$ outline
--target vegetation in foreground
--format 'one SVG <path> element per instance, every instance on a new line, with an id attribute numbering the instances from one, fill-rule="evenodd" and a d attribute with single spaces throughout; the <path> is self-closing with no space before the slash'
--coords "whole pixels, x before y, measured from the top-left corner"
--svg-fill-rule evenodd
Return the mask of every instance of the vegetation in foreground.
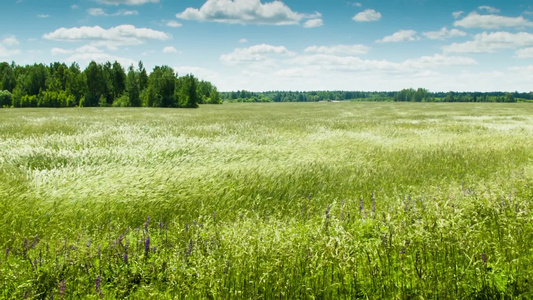
<path id="1" fill-rule="evenodd" d="M 447 299 L 470 298 L 484 299 L 533 298 L 532 205 L 533 193 L 533 107 L 524 104 L 312 103 L 308 104 L 247 104 L 204 107 L 200 110 L 128 109 L 42 109 L 0 110 L 0 248 L 0 297 L 8 299 L 132 298 L 137 299 L 284 299 L 389 298 Z"/>

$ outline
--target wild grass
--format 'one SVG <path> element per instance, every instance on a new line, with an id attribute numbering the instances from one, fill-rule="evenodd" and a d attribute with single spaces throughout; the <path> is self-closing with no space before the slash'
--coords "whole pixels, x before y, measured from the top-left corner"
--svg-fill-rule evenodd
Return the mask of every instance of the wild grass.
<path id="1" fill-rule="evenodd" d="M 533 265 L 533 106 L 526 104 L 433 103 L 287 103 L 279 104 L 225 104 L 221 106 L 204 106 L 197 110 L 89 108 L 79 109 L 0 109 L 0 256 L 0 297 L 8 299 L 74 299 L 121 298 L 144 299 L 484 299 L 532 299 Z"/>

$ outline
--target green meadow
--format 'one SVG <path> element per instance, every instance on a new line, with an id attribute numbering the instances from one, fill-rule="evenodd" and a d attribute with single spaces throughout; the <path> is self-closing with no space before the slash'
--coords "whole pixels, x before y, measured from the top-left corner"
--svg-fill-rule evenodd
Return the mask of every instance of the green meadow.
<path id="1" fill-rule="evenodd" d="M 123 108 L 0 109 L 0 299 L 322 299 L 533 299 L 533 105 L 525 103 L 342 103 L 285 103 L 204 105 L 197 109 Z"/>

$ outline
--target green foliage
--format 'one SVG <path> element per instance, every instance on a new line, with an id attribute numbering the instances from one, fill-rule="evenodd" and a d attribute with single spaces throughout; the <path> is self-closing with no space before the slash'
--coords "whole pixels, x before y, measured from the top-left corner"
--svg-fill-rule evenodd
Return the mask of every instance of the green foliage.
<path id="1" fill-rule="evenodd" d="M 187 75 L 182 77 L 180 86 L 179 95 L 179 107 L 186 108 L 197 108 L 199 99 L 197 89 L 197 79 L 192 75 Z"/>
<path id="2" fill-rule="evenodd" d="M 197 107 L 200 102 L 217 104 L 222 102 L 215 86 L 208 82 L 202 81 L 200 87 L 200 82 L 195 78 L 179 78 L 172 68 L 165 66 L 156 66 L 149 77 L 141 61 L 136 69 L 130 65 L 127 75 L 122 66 L 116 61 L 112 64 L 108 62 L 101 64 L 92 61 L 82 73 L 78 64 L 74 63 L 69 67 L 63 63 L 53 63 L 49 65 L 38 64 L 23 66 L 18 66 L 14 64 L 0 63 L 0 91 L 4 90 L 11 93 L 11 98 L 5 95 L 0 107 L 42 107 L 99 106 L 104 107 L 113 106 L 186 107 Z M 186 82 L 188 87 L 193 86 L 186 91 L 184 104 L 179 101 L 182 82 Z"/>
<path id="3" fill-rule="evenodd" d="M 114 107 L 131 107 L 132 105 L 130 98 L 128 94 L 124 94 L 119 97 L 116 97 L 112 105 Z"/>
<path id="4" fill-rule="evenodd" d="M 420 88 L 416 90 L 412 89 L 406 89 L 396 92 L 373 92 L 351 91 L 320 91 L 298 92 L 281 91 L 261 92 L 261 93 L 245 91 L 245 90 L 234 92 L 225 92 L 221 94 L 222 100 L 228 102 L 315 102 L 322 101 L 383 102 L 393 101 L 406 102 L 517 102 L 517 98 L 523 101 L 533 100 L 533 93 L 516 93 L 493 92 L 484 93 L 480 92 L 466 93 L 451 92 L 445 93 L 438 92 L 432 93 L 425 89 Z"/>
<path id="5" fill-rule="evenodd" d="M 533 222 L 533 163 L 533 111 L 530 104 L 388 103 L 235 104 L 205 106 L 200 110 L 137 109 L 44 109 L 0 110 L 0 210 L 0 299 L 97 299 L 531 299 Z"/>
<path id="6" fill-rule="evenodd" d="M 5 90 L 0 90 L 0 107 L 8 107 L 12 105 L 12 95 L 9 91 Z"/>

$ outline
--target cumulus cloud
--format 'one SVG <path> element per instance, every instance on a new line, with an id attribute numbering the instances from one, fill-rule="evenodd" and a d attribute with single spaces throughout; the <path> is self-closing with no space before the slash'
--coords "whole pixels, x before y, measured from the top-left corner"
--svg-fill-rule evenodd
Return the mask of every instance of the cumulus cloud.
<path id="1" fill-rule="evenodd" d="M 317 19 L 312 19 L 308 20 L 304 23 L 304 27 L 307 28 L 312 28 L 319 27 L 323 26 L 323 20 L 320 18 L 315 18 Z"/>
<path id="2" fill-rule="evenodd" d="M 365 22 L 378 21 L 380 20 L 382 16 L 380 12 L 378 12 L 373 9 L 367 9 L 355 15 L 352 19 L 357 22 Z"/>
<path id="3" fill-rule="evenodd" d="M 533 58 L 533 48 L 530 47 L 530 48 L 521 49 L 517 51 L 516 52 L 516 56 L 519 58 Z"/>
<path id="4" fill-rule="evenodd" d="M 224 63 L 230 65 L 244 64 L 265 62 L 265 61 L 269 60 L 271 55 L 294 55 L 294 53 L 290 51 L 284 46 L 275 46 L 264 44 L 260 44 L 262 45 L 257 45 L 246 48 L 239 48 L 235 49 L 232 53 L 221 55 L 220 60 Z"/>
<path id="5" fill-rule="evenodd" d="M 481 15 L 476 12 L 472 12 L 467 16 L 460 20 L 454 22 L 454 26 L 468 28 L 498 29 L 504 27 L 533 27 L 533 22 L 526 19 L 522 16 L 516 17 L 509 17 L 491 14 L 489 15 Z"/>
<path id="6" fill-rule="evenodd" d="M 54 56 L 67 56 L 64 62 L 71 63 L 75 62 L 81 65 L 86 65 L 93 60 L 98 63 L 103 63 L 109 61 L 119 61 L 122 65 L 127 66 L 135 64 L 135 61 L 131 59 L 117 56 L 106 53 L 101 49 L 92 45 L 86 45 L 73 49 L 53 48 L 49 52 Z"/>
<path id="7" fill-rule="evenodd" d="M 47 14 L 38 14 L 37 17 L 40 18 L 48 18 L 51 16 Z"/>
<path id="8" fill-rule="evenodd" d="M 8 36 L 2 40 L 0 40 L 0 57 L 12 57 L 12 56 L 20 54 L 22 52 L 18 49 L 11 49 L 12 45 L 13 46 L 19 45 L 19 41 L 17 40 L 15 36 Z"/>
<path id="9" fill-rule="evenodd" d="M 417 36 L 417 32 L 413 30 L 400 30 L 389 36 L 387 36 L 380 40 L 375 41 L 381 43 L 396 42 L 411 41 L 419 40 L 421 38 Z"/>
<path id="10" fill-rule="evenodd" d="M 137 10 L 119 10 L 118 12 L 110 14 L 105 11 L 104 9 L 100 8 L 91 8 L 87 10 L 88 14 L 92 16 L 124 16 L 137 15 L 139 14 Z"/>
<path id="11" fill-rule="evenodd" d="M 465 12 L 463 11 L 456 11 L 452 13 L 452 16 L 456 19 L 457 19 Z"/>
<path id="12" fill-rule="evenodd" d="M 449 53 L 490 53 L 500 49 L 511 49 L 515 48 L 533 46 L 533 33 L 521 32 L 517 33 L 505 32 L 484 32 L 474 36 L 474 40 L 462 43 L 455 43 L 443 47 L 444 52 Z"/>
<path id="13" fill-rule="evenodd" d="M 9 49 L 6 47 L 1 43 L 0 44 L 0 57 L 10 57 L 21 53 L 22 52 L 18 49 Z"/>
<path id="14" fill-rule="evenodd" d="M 178 50 L 174 47 L 172 46 L 168 46 L 163 48 L 162 52 L 166 54 L 174 54 L 178 53 Z"/>
<path id="15" fill-rule="evenodd" d="M 239 40 L 239 43 L 246 43 L 249 41 L 245 38 L 243 38 Z"/>
<path id="16" fill-rule="evenodd" d="M 172 20 L 170 21 L 169 21 L 165 24 L 169 27 L 181 27 L 182 25 L 182 24 L 176 21 Z"/>
<path id="17" fill-rule="evenodd" d="M 444 40 L 444 39 L 456 37 L 461 36 L 466 36 L 466 32 L 457 29 L 453 29 L 449 30 L 445 27 L 444 26 L 441 30 L 437 31 L 428 32 L 424 32 L 423 35 L 430 39 L 435 40 Z"/>
<path id="18" fill-rule="evenodd" d="M 486 11 L 490 13 L 499 13 L 500 11 L 501 10 L 490 6 L 479 6 L 478 9 L 484 11 Z"/>
<path id="19" fill-rule="evenodd" d="M 232 24 L 251 24 L 274 25 L 294 25 L 299 24 L 302 19 L 316 19 L 322 16 L 318 13 L 308 15 L 300 13 L 294 11 L 281 1 L 275 1 L 262 4 L 261 0 L 207 0 L 199 9 L 190 7 L 175 16 L 180 19 L 190 20 L 229 23 Z"/>
<path id="20" fill-rule="evenodd" d="M 100 3 L 106 4 L 109 5 L 119 5 L 123 4 L 128 5 L 140 5 L 148 3 L 159 3 L 159 0 L 96 0 Z"/>
<path id="21" fill-rule="evenodd" d="M 326 54 L 309 55 L 299 56 L 293 59 L 290 63 L 303 67 L 310 67 L 317 68 L 322 71 L 340 71 L 359 72 L 380 71 L 388 73 L 410 73 L 431 68 L 453 66 L 474 65 L 478 63 L 474 59 L 466 57 L 449 56 L 438 54 L 431 56 L 424 56 L 419 58 L 406 60 L 402 62 L 393 62 L 385 60 L 367 60 L 352 56 L 342 56 Z"/>
<path id="22" fill-rule="evenodd" d="M 194 74 L 194 76 L 201 80 L 205 80 L 213 82 L 217 80 L 219 77 L 219 73 L 216 72 L 205 68 L 192 66 L 178 66 L 180 67 L 175 67 L 173 68 L 175 72 L 179 74 L 181 76 L 187 74 Z"/>
<path id="23" fill-rule="evenodd" d="M 146 40 L 169 40 L 171 36 L 163 32 L 147 28 L 137 28 L 132 25 L 121 25 L 107 29 L 105 29 L 99 26 L 89 27 L 88 26 L 68 28 L 60 28 L 50 33 L 43 35 L 43 39 L 62 41 L 92 41 L 92 44 L 96 46 L 105 46 L 109 48 L 114 48 L 125 45 L 136 45 L 141 44 Z"/>
<path id="24" fill-rule="evenodd" d="M 103 53 L 104 51 L 98 48 L 91 45 L 86 45 L 73 49 L 53 48 L 50 51 L 52 55 L 60 55 L 78 53 Z"/>
<path id="25" fill-rule="evenodd" d="M 310 53 L 331 54 L 338 54 L 357 55 L 366 54 L 371 48 L 364 45 L 336 45 L 334 46 L 312 46 L 305 49 L 305 53 Z"/>
<path id="26" fill-rule="evenodd" d="M 9 36 L 5 38 L 0 42 L 3 44 L 7 46 L 13 46 L 18 45 L 20 44 L 18 40 L 17 40 L 15 36 Z"/>

